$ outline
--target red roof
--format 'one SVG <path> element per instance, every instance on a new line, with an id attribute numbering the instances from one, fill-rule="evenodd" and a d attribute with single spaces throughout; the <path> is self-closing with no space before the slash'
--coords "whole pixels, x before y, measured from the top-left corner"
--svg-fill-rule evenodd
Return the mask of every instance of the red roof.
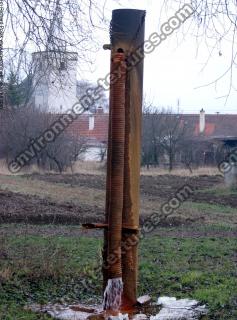
<path id="1" fill-rule="evenodd" d="M 107 114 L 93 114 L 95 115 L 80 115 L 77 120 L 76 120 L 69 126 L 68 131 L 71 134 L 85 137 L 92 141 L 103 143 L 107 142 L 108 131 L 109 115 Z M 93 130 L 89 130 L 89 118 L 92 116 L 94 117 L 94 128 Z"/>
<path id="2" fill-rule="evenodd" d="M 225 114 L 227 115 L 219 114 L 206 114 L 205 117 L 205 130 L 203 134 L 201 134 L 204 138 L 227 137 L 233 137 L 233 136 L 237 137 L 237 114 Z M 193 129 L 195 131 L 193 131 L 195 136 L 199 136 L 200 134 L 199 125 L 199 121 L 200 117 L 199 114 L 195 115 L 190 115 L 184 114 L 180 116 L 185 120 L 185 121 L 189 123 Z"/>
<path id="3" fill-rule="evenodd" d="M 227 115 L 219 115 L 221 114 L 211 115 L 209 114 L 205 115 L 205 129 L 204 133 L 200 134 L 200 130 L 199 123 L 200 118 L 199 114 L 183 114 L 179 116 L 182 123 L 187 123 L 190 131 L 190 135 L 196 137 L 209 138 L 220 137 L 220 136 L 224 137 L 237 136 L 237 114 Z M 94 130 L 89 130 L 89 119 L 90 115 L 82 115 L 69 127 L 69 132 L 87 137 L 92 140 L 99 142 L 107 142 L 109 114 L 95 114 L 94 126 Z"/>
<path id="4" fill-rule="evenodd" d="M 194 137 L 202 139 L 209 139 L 221 137 L 237 137 L 237 114 L 205 114 L 205 129 L 204 133 L 200 134 L 199 126 L 200 114 L 181 114 L 179 116 L 181 123 L 187 123 L 188 127 L 190 131 L 190 137 Z M 108 113 L 99 112 L 95 114 L 84 114 L 79 116 L 68 128 L 68 132 L 74 135 L 86 137 L 91 141 L 97 143 L 103 143 L 107 142 L 108 130 L 109 117 Z M 89 118 L 94 116 L 94 128 L 91 130 L 89 130 Z M 1 124 L 2 117 L 0 115 L 0 126 Z M 53 115 L 56 117 L 59 115 Z"/>
<path id="5" fill-rule="evenodd" d="M 204 136 L 208 137 L 213 135 L 215 131 L 216 127 L 214 123 L 206 123 L 204 132 Z M 200 133 L 200 127 L 199 123 L 197 123 L 195 129 L 195 136 L 198 136 Z"/>

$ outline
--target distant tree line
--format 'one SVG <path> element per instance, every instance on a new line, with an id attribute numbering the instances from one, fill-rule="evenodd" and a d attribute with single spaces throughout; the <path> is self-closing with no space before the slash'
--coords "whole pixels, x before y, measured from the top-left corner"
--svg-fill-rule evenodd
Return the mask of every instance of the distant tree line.
<path id="1" fill-rule="evenodd" d="M 160 166 L 167 167 L 171 172 L 175 166 L 187 168 L 192 173 L 193 168 L 201 166 L 214 165 L 218 166 L 225 156 L 227 152 L 226 147 L 221 143 L 217 144 L 212 141 L 198 140 L 195 136 L 195 125 L 188 121 L 179 113 L 173 112 L 171 108 L 158 108 L 154 106 L 145 106 L 143 114 L 142 154 L 142 165 L 147 167 L 148 169 L 152 166 Z"/>
<path id="2" fill-rule="evenodd" d="M 143 115 L 143 123 L 142 156 L 142 164 L 148 168 L 152 165 L 158 166 L 163 163 L 167 163 L 170 172 L 174 166 L 177 153 L 184 147 L 185 141 L 187 137 L 190 132 L 188 123 L 181 121 L 181 115 L 172 112 L 172 109 L 159 109 L 152 106 L 148 106 L 150 107 L 145 107 Z"/>
<path id="3" fill-rule="evenodd" d="M 0 158 L 6 159 L 7 163 L 13 160 L 22 152 L 30 146 L 34 140 L 50 127 L 50 126 L 55 120 L 55 115 L 42 110 L 38 109 L 33 106 L 28 106 L 24 108 L 3 110 L 0 115 L 0 120 L 1 124 L 0 129 Z M 87 150 L 87 143 L 86 139 L 80 136 L 71 135 L 67 132 L 62 132 L 55 140 L 48 144 L 41 152 L 37 153 L 35 158 L 30 161 L 29 166 L 34 164 L 43 169 L 48 170 L 52 170 L 62 172 L 69 168 L 72 169 L 73 165 Z"/>
<path id="4" fill-rule="evenodd" d="M 163 166 L 171 171 L 177 165 L 185 167 L 191 172 L 194 166 L 204 165 L 209 163 L 216 164 L 221 161 L 223 155 L 223 151 L 219 149 L 215 150 L 212 144 L 204 149 L 202 143 L 194 143 L 194 130 L 181 114 L 173 112 L 171 108 L 160 108 L 151 105 L 144 107 L 143 116 L 142 153 L 141 157 L 142 165 L 148 168 L 152 166 Z M 1 112 L 0 143 L 0 157 L 5 158 L 10 161 L 15 157 L 23 150 L 27 148 L 31 141 L 47 129 L 56 117 L 47 111 L 36 108 L 30 99 L 31 86 L 32 82 L 30 76 L 20 83 L 14 72 L 11 72 L 5 85 L 6 91 L 6 107 L 4 112 Z M 80 136 L 70 135 L 65 131 L 55 141 L 51 143 L 34 159 L 33 163 L 37 164 L 40 168 L 56 170 L 61 172 L 70 167 L 86 152 L 88 140 Z M 86 81 L 78 81 L 77 86 L 77 91 L 78 95 L 82 95 L 92 85 Z M 105 95 L 94 105 L 91 111 L 94 112 L 98 106 L 107 106 L 107 99 Z M 100 158 L 102 162 L 106 160 L 106 148 L 102 145 L 99 152 Z M 203 160 L 203 154 L 206 158 Z"/>
<path id="5" fill-rule="evenodd" d="M 11 70 L 4 85 L 5 97 L 4 109 L 0 115 L 0 158 L 4 158 L 9 162 L 17 156 L 31 144 L 34 139 L 48 129 L 57 116 L 48 110 L 42 110 L 36 107 L 32 98 L 33 89 L 33 77 L 30 72 L 22 82 L 19 78 L 16 73 Z M 72 167 L 74 163 L 86 153 L 88 146 L 87 139 L 79 135 L 77 136 L 64 132 L 53 142 L 48 144 L 42 152 L 38 153 L 36 157 L 29 165 L 36 164 L 39 168 L 53 170 L 60 172 Z M 86 94 L 86 90 L 94 86 L 86 80 L 81 80 L 77 82 L 77 93 L 78 97 Z M 98 107 L 103 106 L 105 110 L 108 106 L 108 100 L 105 94 L 92 106 L 90 111 L 95 112 Z M 101 149 L 100 159 L 104 160 L 106 156 L 106 148 Z"/>

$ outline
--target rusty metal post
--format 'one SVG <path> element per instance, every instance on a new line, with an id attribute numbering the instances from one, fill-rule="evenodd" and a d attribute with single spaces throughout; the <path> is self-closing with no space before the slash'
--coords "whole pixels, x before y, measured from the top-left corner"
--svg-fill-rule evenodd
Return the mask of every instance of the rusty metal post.
<path id="1" fill-rule="evenodd" d="M 108 164 L 107 187 L 106 210 L 106 218 L 108 222 L 108 230 L 106 235 L 107 247 L 107 258 L 108 272 L 107 277 L 110 279 L 122 277 L 121 245 L 122 237 L 122 222 L 123 200 L 124 178 L 124 171 L 125 127 L 125 86 L 126 78 L 125 55 L 121 52 L 117 52 L 112 55 L 111 68 L 111 78 L 110 111 L 110 135 L 109 139 Z M 117 70 L 119 70 L 119 76 L 117 76 Z M 117 81 L 113 81 L 114 78 Z"/>
<path id="2" fill-rule="evenodd" d="M 105 214 L 105 222 L 108 226 L 108 219 L 110 207 L 111 185 L 111 165 L 112 139 L 111 134 L 112 114 L 111 110 L 112 104 L 112 90 L 110 90 L 110 95 L 109 100 L 110 104 L 109 111 L 109 125 L 108 132 L 107 153 L 107 165 L 106 186 L 106 193 Z M 104 242 L 102 255 L 103 259 L 102 271 L 103 275 L 103 294 L 105 290 L 107 285 L 108 279 L 107 258 L 108 256 L 108 228 L 104 228 Z M 111 55 L 110 70 L 111 72 L 112 70 L 112 57 Z"/>
<path id="3" fill-rule="evenodd" d="M 125 127 L 124 172 L 123 209 L 122 224 L 124 228 L 122 232 L 122 275 L 124 287 L 123 292 L 123 305 L 130 306 L 136 304 L 137 294 L 137 282 L 138 270 L 137 247 L 138 243 L 135 230 L 138 232 L 139 223 L 140 183 L 140 165 L 141 143 L 142 96 L 143 88 L 143 48 L 145 25 L 144 27 L 145 17 L 145 11 L 128 9 L 113 10 L 111 25 L 111 34 L 112 56 L 117 52 L 125 52 L 127 66 L 126 81 L 125 104 Z"/>

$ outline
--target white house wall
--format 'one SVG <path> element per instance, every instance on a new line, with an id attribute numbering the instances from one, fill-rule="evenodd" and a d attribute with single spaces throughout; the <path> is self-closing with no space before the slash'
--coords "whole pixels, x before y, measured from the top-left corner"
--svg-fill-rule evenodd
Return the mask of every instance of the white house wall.
<path id="1" fill-rule="evenodd" d="M 32 55 L 36 65 L 35 72 L 35 81 L 34 79 L 35 90 L 33 96 L 33 100 L 35 103 L 36 107 L 46 107 L 49 111 L 57 113 L 64 112 L 72 108 L 72 107 L 77 101 L 77 55 L 72 53 L 65 54 L 66 70 L 59 70 L 59 65 L 60 57 L 54 62 L 53 58 L 48 61 L 45 57 L 46 53 L 36 53 Z M 48 62 L 50 65 L 48 66 Z"/>

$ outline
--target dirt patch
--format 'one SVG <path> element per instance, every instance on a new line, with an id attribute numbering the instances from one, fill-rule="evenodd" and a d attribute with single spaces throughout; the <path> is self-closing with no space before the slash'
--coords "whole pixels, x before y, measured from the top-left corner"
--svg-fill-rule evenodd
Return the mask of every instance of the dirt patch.
<path id="1" fill-rule="evenodd" d="M 31 175 L 25 175 L 24 178 L 29 179 L 44 181 L 52 183 L 57 183 L 69 185 L 72 187 L 86 187 L 94 189 L 105 190 L 105 175 L 80 174 L 72 174 L 74 175 L 66 174 L 68 175 L 52 174 L 45 175 L 37 174 L 33 174 Z"/>
<path id="2" fill-rule="evenodd" d="M 59 202 L 56 198 L 48 198 L 37 195 L 22 194 L 20 188 L 18 193 L 6 190 L 0 192 L 0 223 L 17 222 L 23 222 L 43 224 L 80 224 L 86 222 L 104 222 L 104 201 L 99 201 L 104 199 L 105 183 L 105 175 L 79 174 L 69 175 L 49 174 L 45 175 L 37 174 L 23 176 L 20 184 L 24 185 L 26 179 L 29 185 L 35 186 L 37 181 L 41 182 L 40 188 L 44 188 L 44 182 L 50 190 L 57 190 L 57 194 L 62 192 L 66 189 L 67 195 L 84 188 L 88 188 L 86 192 L 95 195 L 100 192 L 99 196 L 92 197 L 90 202 L 86 197 L 78 197 L 76 192 L 73 199 Z M 237 208 L 237 197 L 232 195 L 220 196 L 211 193 L 200 191 L 215 187 L 223 183 L 223 177 L 219 175 L 213 176 L 184 177 L 171 175 L 155 176 L 147 176 L 141 176 L 141 195 L 142 205 L 140 222 L 143 223 L 146 217 L 155 212 L 159 212 L 161 205 L 173 197 L 179 189 L 186 185 L 190 185 L 195 191 L 193 196 L 188 200 L 194 202 L 203 202 L 213 204 L 222 204 Z M 180 212 L 174 216 L 162 219 L 159 225 L 168 227 L 175 226 L 190 225 L 196 223 L 204 223 L 205 214 L 196 212 L 192 213 L 180 209 Z M 14 185 L 14 180 L 10 182 Z M 62 198 L 67 199 L 67 197 Z"/>
<path id="3" fill-rule="evenodd" d="M 150 196 L 152 195 L 168 199 L 170 195 L 174 194 L 181 188 L 185 185 L 189 185 L 193 187 L 193 189 L 198 190 L 208 188 L 223 183 L 223 178 L 221 175 L 213 176 L 209 176 L 205 175 L 196 177 L 185 177 L 170 175 L 155 176 L 141 175 L 141 194 Z M 85 187 L 99 189 L 105 189 L 105 175 L 100 175 L 80 174 L 68 175 L 52 174 L 44 175 L 34 174 L 29 176 L 25 176 L 26 179 L 33 179 L 45 181 L 52 183 L 59 183 L 68 184 L 72 187 L 76 187 L 80 186 Z"/>
<path id="4" fill-rule="evenodd" d="M 161 199 L 163 203 L 173 197 L 175 193 L 185 185 L 191 186 L 195 191 L 194 195 L 190 199 L 191 201 L 198 202 L 204 202 L 212 204 L 218 204 L 225 205 L 237 208 L 237 197 L 233 195 L 227 195 L 219 196 L 212 193 L 198 192 L 201 190 L 209 189 L 216 186 L 223 184 L 224 180 L 221 175 L 211 176 L 206 175 L 191 177 L 186 176 L 184 177 L 171 175 L 151 176 L 145 175 L 147 176 L 141 176 L 141 194 L 143 198 L 151 198 Z M 34 174 L 36 175 L 26 176 L 27 179 L 33 179 L 45 181 L 52 183 L 62 183 L 74 187 L 78 187 L 78 186 L 101 190 L 105 190 L 105 175 L 76 174 L 74 175 L 53 175 L 55 174 L 44 175 Z"/>
<path id="5" fill-rule="evenodd" d="M 195 228 L 191 227 L 187 227 L 189 228 L 180 229 L 180 227 L 178 230 L 176 229 L 169 230 L 165 229 L 158 229 L 150 235 L 158 234 L 161 237 L 165 237 L 169 238 L 169 237 L 181 239 L 179 238 L 210 238 L 214 237 L 225 238 L 234 238 L 234 240 L 237 236 L 237 230 L 225 230 L 227 231 L 221 230 L 203 230 L 196 227 Z"/>
<path id="6" fill-rule="evenodd" d="M 205 192 L 199 193 L 197 192 L 195 195 L 190 198 L 190 201 L 197 202 L 207 203 L 211 204 L 227 206 L 235 208 L 237 208 L 237 196 L 235 195 L 218 195 L 207 193 L 203 193 Z"/>
<path id="7" fill-rule="evenodd" d="M 176 176 L 166 175 L 161 176 L 141 176 L 141 192 L 146 195 L 151 195 L 156 196 L 167 199 L 171 198 L 176 192 L 184 186 L 187 185 L 191 186 L 196 191 L 203 189 L 209 188 L 219 184 L 223 182 L 223 177 L 218 175 L 219 176 L 209 176 L 187 177 Z"/>
<path id="8" fill-rule="evenodd" d="M 79 224 L 85 222 L 94 222 L 94 220 L 100 222 L 104 220 L 104 212 L 99 207 L 82 204 L 82 206 L 76 205 L 69 203 L 59 204 L 46 199 L 42 199 L 36 196 L 23 195 L 18 193 L 14 193 L 5 191 L 0 191 L 0 219 L 1 223 L 12 222 L 39 223 L 54 223 Z"/>
<path id="9" fill-rule="evenodd" d="M 72 203 L 58 203 L 45 199 L 40 198 L 36 196 L 25 195 L 6 191 L 0 191 L 0 223 L 20 223 L 43 224 L 71 224 L 75 225 L 84 223 L 97 222 L 104 222 L 104 210 L 97 206 L 87 205 L 84 204 L 80 205 L 76 205 Z M 187 218 L 180 216 L 169 216 L 171 217 L 161 219 L 159 226 L 163 226 L 168 227 L 186 225 L 193 223 L 194 219 Z M 141 225 L 147 217 L 141 213 L 140 220 Z"/>
<path id="10" fill-rule="evenodd" d="M 76 225 L 57 225 L 57 228 L 53 225 L 13 224 L 4 224 L 2 227 L 0 224 L 0 236 L 3 237 L 11 235 L 20 236 L 24 235 L 49 237 L 59 236 L 71 238 L 72 237 L 86 237 L 103 238 L 103 230 L 88 230 Z M 203 230 L 202 227 L 185 226 L 184 228 L 180 227 L 170 228 L 157 227 L 152 233 L 146 235 L 148 237 L 158 235 L 159 237 L 170 238 L 175 238 L 179 239 L 186 238 L 210 238 L 214 237 L 225 238 L 237 238 L 237 230 L 220 230 L 216 229 L 212 230 Z M 1 258 L 1 251 L 0 253 L 0 260 Z"/>

